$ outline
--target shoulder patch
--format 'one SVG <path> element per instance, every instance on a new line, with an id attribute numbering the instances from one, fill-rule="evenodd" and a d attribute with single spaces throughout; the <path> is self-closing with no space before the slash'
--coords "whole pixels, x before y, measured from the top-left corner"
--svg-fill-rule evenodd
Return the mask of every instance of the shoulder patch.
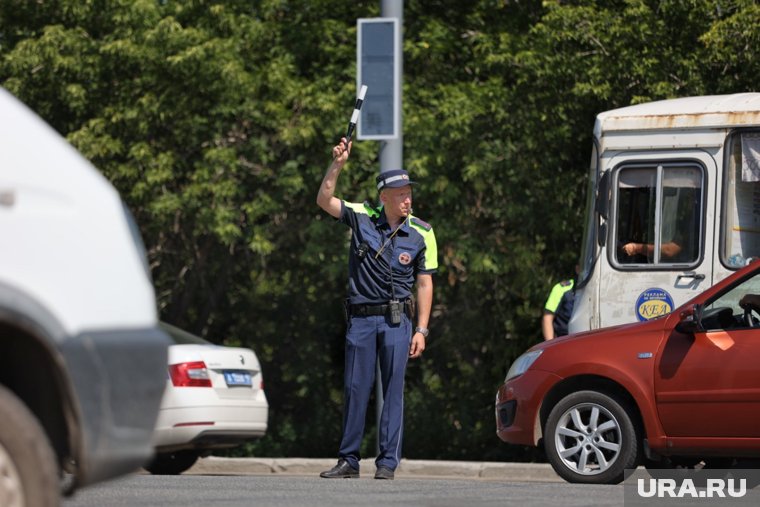
<path id="1" fill-rule="evenodd" d="M 416 217 L 411 217 L 410 222 L 414 225 L 418 226 L 426 231 L 430 231 L 432 228 L 432 226 L 424 221 Z"/>
<path id="2" fill-rule="evenodd" d="M 379 210 L 373 207 L 370 203 L 366 201 L 363 203 L 354 203 L 343 201 L 346 207 L 352 209 L 356 213 L 362 213 L 374 218 L 378 217 L 380 214 Z"/>
<path id="3" fill-rule="evenodd" d="M 376 218 L 380 216 L 380 210 L 376 208 L 369 203 L 369 201 L 364 201 L 363 205 L 367 213 L 370 217 Z"/>
<path id="4" fill-rule="evenodd" d="M 566 287 L 572 285 L 572 280 L 565 280 L 559 283 L 564 287 Z"/>

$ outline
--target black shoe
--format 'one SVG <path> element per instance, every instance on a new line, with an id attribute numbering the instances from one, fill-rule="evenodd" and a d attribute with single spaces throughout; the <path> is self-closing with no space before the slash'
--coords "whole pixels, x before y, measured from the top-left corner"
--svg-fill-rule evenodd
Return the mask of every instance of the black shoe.
<path id="1" fill-rule="evenodd" d="M 374 479 L 390 480 L 394 480 L 394 471 L 387 467 L 381 466 L 377 468 Z"/>
<path id="2" fill-rule="evenodd" d="M 340 459 L 335 467 L 329 470 L 324 472 L 320 473 L 320 477 L 332 479 L 333 478 L 359 478 L 360 476 L 359 470 L 352 468 L 349 464 L 345 459 Z"/>

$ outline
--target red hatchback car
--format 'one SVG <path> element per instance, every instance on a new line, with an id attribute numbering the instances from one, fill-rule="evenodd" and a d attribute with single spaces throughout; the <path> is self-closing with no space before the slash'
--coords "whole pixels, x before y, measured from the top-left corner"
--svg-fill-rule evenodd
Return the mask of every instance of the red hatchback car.
<path id="1" fill-rule="evenodd" d="M 704 461 L 704 466 L 726 468 L 737 463 L 733 459 L 760 458 L 760 282 L 760 262 L 755 262 L 710 288 L 666 316 L 651 321 L 619 326 L 563 337 L 534 346 L 513 362 L 497 394 L 495 410 L 498 436 L 507 443 L 543 447 L 554 470 L 568 482 L 610 484 L 622 482 L 625 470 L 642 465 L 653 468 L 691 466 Z M 741 468 L 755 468 L 744 461 Z"/>

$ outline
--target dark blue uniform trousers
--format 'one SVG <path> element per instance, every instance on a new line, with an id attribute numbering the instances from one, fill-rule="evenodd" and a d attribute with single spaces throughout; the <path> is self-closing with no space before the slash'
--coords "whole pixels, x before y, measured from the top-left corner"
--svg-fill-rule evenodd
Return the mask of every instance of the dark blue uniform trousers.
<path id="1" fill-rule="evenodd" d="M 379 453 L 375 465 L 396 469 L 400 460 L 403 425 L 403 396 L 405 371 L 408 359 L 411 340 L 411 320 L 403 313 L 400 324 L 391 325 L 386 316 L 350 316 L 346 339 L 345 356 L 343 437 L 340 445 L 339 456 L 347 460 L 353 468 L 359 469 L 360 449 L 364 431 L 366 413 L 371 393 L 374 388 L 376 365 L 379 358 L 384 403 L 381 414 L 379 432 Z"/>

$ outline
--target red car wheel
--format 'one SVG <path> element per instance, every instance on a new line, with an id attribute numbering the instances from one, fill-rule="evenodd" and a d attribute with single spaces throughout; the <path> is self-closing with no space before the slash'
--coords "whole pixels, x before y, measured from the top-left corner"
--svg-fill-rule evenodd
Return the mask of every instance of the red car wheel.
<path id="1" fill-rule="evenodd" d="M 627 403 L 604 393 L 593 391 L 581 391 L 566 396 L 553 408 L 547 420 L 544 435 L 544 446 L 549 460 L 556 473 L 571 483 L 616 484 L 623 480 L 625 469 L 636 468 L 641 455 L 641 444 L 638 430 L 631 416 L 632 412 Z"/>

